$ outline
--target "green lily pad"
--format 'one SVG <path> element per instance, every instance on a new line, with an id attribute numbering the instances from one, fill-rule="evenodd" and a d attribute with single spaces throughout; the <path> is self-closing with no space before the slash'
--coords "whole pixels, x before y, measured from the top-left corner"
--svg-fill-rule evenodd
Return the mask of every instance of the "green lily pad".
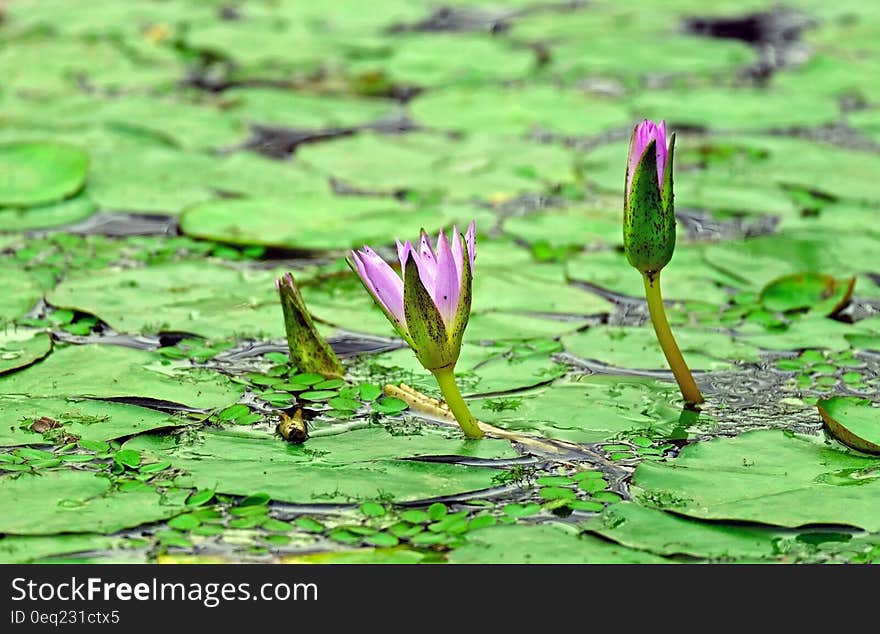
<path id="1" fill-rule="evenodd" d="M 869 261 L 876 246 L 876 238 L 864 234 L 833 232 L 822 234 L 806 230 L 795 230 L 781 234 L 719 243 L 707 246 L 705 250 L 705 261 L 713 269 L 726 275 L 734 275 L 742 286 L 749 286 L 758 289 L 774 278 L 798 273 L 809 272 L 843 278 L 862 273 L 863 269 L 860 263 Z M 871 284 L 859 285 L 859 292 L 864 293 L 870 289 Z"/>
<path id="2" fill-rule="evenodd" d="M 775 543 L 780 532 L 760 527 L 698 521 L 628 502 L 623 502 L 606 507 L 601 516 L 586 525 L 587 530 L 627 547 L 648 551 L 663 556 L 682 555 L 726 561 L 741 559 L 753 560 L 774 559 L 778 556 Z"/>
<path id="3" fill-rule="evenodd" d="M 422 552 L 406 548 L 361 548 L 357 549 L 286 555 L 280 558 L 281 563 L 328 564 L 414 564 L 421 563 L 427 556 Z"/>
<path id="4" fill-rule="evenodd" d="M 20 371 L 0 376 L 0 395 L 35 398 L 80 397 L 103 398 L 144 398 L 182 404 L 194 408 L 202 409 L 227 407 L 239 399 L 243 389 L 223 375 L 204 369 L 169 363 L 163 365 L 163 358 L 155 353 L 108 345 L 81 345 L 57 349 L 45 361 Z"/>
<path id="5" fill-rule="evenodd" d="M 543 243 L 555 248 L 569 247 L 574 251 L 581 251 L 585 246 L 591 250 L 601 247 L 615 246 L 621 243 L 621 211 L 611 204 L 620 204 L 615 196 L 613 203 L 609 200 L 607 205 L 585 206 L 579 204 L 575 206 L 542 210 L 538 213 L 513 216 L 504 219 L 503 228 L 505 233 L 534 247 Z"/>
<path id="6" fill-rule="evenodd" d="M 490 564 L 554 564 L 560 564 L 663 563 L 667 560 L 650 553 L 631 549 L 606 541 L 588 534 L 579 535 L 576 530 L 569 526 L 552 524 L 548 525 L 516 525 L 488 527 L 468 536 L 468 544 L 452 551 L 446 558 L 451 563 Z"/>
<path id="7" fill-rule="evenodd" d="M 0 325 L 21 317 L 33 308 L 42 296 L 42 290 L 37 280 L 29 273 L 9 263 L 0 261 L 0 276 L 4 281 L 4 300 L 0 305 Z"/>
<path id="8" fill-rule="evenodd" d="M 861 399 L 842 397 L 831 397 L 833 398 L 820 400 L 817 405 L 820 414 L 826 426 L 832 435 L 841 442 L 860 451 L 872 454 L 880 454 L 880 409 L 871 406 L 869 402 Z"/>
<path id="9" fill-rule="evenodd" d="M 625 127 L 630 124 L 631 116 L 625 107 L 611 99 L 600 97 L 576 90 L 562 90 L 555 86 L 543 85 L 518 85 L 511 87 L 486 86 L 478 88 L 472 86 L 433 91 L 415 100 L 411 107 L 412 116 L 419 122 L 432 128 L 458 130 L 470 133 L 488 132 L 521 136 L 537 129 L 560 134 L 579 135 L 596 134 L 609 129 Z"/>
<path id="10" fill-rule="evenodd" d="M 584 332 L 564 336 L 561 340 L 565 351 L 585 360 L 594 360 L 620 368 L 661 370 L 667 368 L 667 363 L 650 322 L 642 327 L 592 327 Z M 735 361 L 758 362 L 759 356 L 755 343 L 740 340 L 724 332 L 680 326 L 674 326 L 673 331 L 679 346 L 691 370 L 711 370 L 715 371 L 733 369 Z"/>
<path id="11" fill-rule="evenodd" d="M 22 208 L 0 208 L 0 231 L 21 231 L 46 228 L 75 223 L 85 219 L 92 215 L 96 208 L 93 202 L 84 195 L 80 195 L 70 199 L 41 206 Z"/>
<path id="12" fill-rule="evenodd" d="M 23 536 L 9 535 L 0 540 L 0 563 L 7 564 L 33 563 L 45 558 L 94 551 L 103 551 L 110 550 L 116 547 L 123 541 L 119 538 L 87 533 L 85 534 L 32 535 Z"/>
<path id="13" fill-rule="evenodd" d="M 82 188 L 88 168 L 89 159 L 87 153 L 76 147 L 55 142 L 34 142 L 0 144 L 0 206 L 26 207 L 50 203 L 63 199 L 75 193 Z"/>
<path id="14" fill-rule="evenodd" d="M 542 390 L 500 397 L 492 397 L 472 400 L 474 415 L 479 419 L 506 429 L 539 434 L 546 437 L 580 443 L 592 443 L 610 440 L 621 434 L 638 434 L 664 438 L 670 436 L 677 427 L 681 414 L 680 398 L 674 383 L 667 383 L 636 377 L 619 377 L 603 375 L 589 375 L 570 382 L 559 383 Z"/>
<path id="15" fill-rule="evenodd" d="M 83 85 L 109 92 L 137 88 L 175 87 L 183 69 L 178 58 L 170 47 L 152 45 L 141 48 L 138 55 L 127 51 L 111 38 L 43 37 L 22 37 L 12 46 L 4 47 L 0 53 L 0 67 L 4 76 L 4 87 L 10 91 L 56 97 L 82 91 Z M 135 20 L 131 14 L 126 14 L 126 19 Z M 139 40 L 128 40 L 133 45 Z M 34 73 L 33 68 L 39 68 L 40 72 Z"/>
<path id="16" fill-rule="evenodd" d="M 18 535 L 50 535 L 56 533 L 113 533 L 122 529 L 171 517 L 182 510 L 186 492 L 180 490 L 163 494 L 148 486 L 123 492 L 115 490 L 110 480 L 105 476 L 82 470 L 53 470 L 36 475 L 27 473 L 23 474 L 0 476 L 0 506 L 17 510 L 13 513 L 4 513 L 0 519 L 0 532 Z"/>
<path id="17" fill-rule="evenodd" d="M 98 316 L 118 332 L 145 333 L 167 331 L 187 332 L 211 338 L 283 336 L 283 317 L 274 284 L 275 271 L 237 270 L 223 265 L 182 261 L 141 268 L 112 270 L 99 277 L 92 274 L 72 275 L 50 292 L 47 299 L 56 307 L 70 308 Z"/>
<path id="18" fill-rule="evenodd" d="M 472 395 L 503 392 L 521 389 L 547 383 L 565 374 L 567 370 L 565 366 L 552 360 L 547 352 L 523 350 L 521 354 L 512 354 L 508 346 L 480 346 L 464 343 L 455 371 L 464 394 Z M 433 376 L 424 369 L 408 347 L 372 357 L 368 360 L 372 371 L 382 371 L 387 375 L 391 372 L 394 377 L 428 393 L 436 393 L 437 387 Z"/>
<path id="19" fill-rule="evenodd" d="M 296 166 L 281 163 L 250 153 L 241 152 L 223 156 L 212 156 L 200 152 L 180 149 L 119 133 L 102 131 L 94 134 L 90 140 L 91 167 L 88 190 L 89 195 L 102 209 L 178 215 L 192 205 L 217 198 L 219 194 L 276 198 L 287 198 L 302 194 L 327 191 L 327 182 Z"/>
<path id="20" fill-rule="evenodd" d="M 231 111 L 234 116 L 247 123 L 301 130 L 313 130 L 347 128 L 391 117 L 398 107 L 395 102 L 378 98 L 362 99 L 316 94 L 306 94 L 289 90 L 269 89 L 249 87 L 245 89 L 233 89 L 224 92 L 224 98 L 233 104 Z"/>
<path id="21" fill-rule="evenodd" d="M 537 65 L 537 58 L 531 49 L 521 46 L 516 48 L 502 38 L 489 38 L 484 36 L 458 33 L 435 33 L 429 38 L 414 36 L 401 36 L 396 39 L 388 57 L 378 62 L 371 59 L 352 65 L 351 73 L 361 73 L 382 71 L 392 82 L 418 86 L 446 86 L 460 84 L 469 85 L 481 82 L 517 79 L 529 75 Z"/>
<path id="22" fill-rule="evenodd" d="M 187 424 L 185 419 L 154 410 L 129 404 L 92 400 L 69 400 L 58 398 L 22 398 L 0 397 L 0 407 L 4 413 L 0 427 L 0 446 L 39 444 L 46 442 L 42 435 L 22 426 L 28 422 L 48 418 L 60 424 L 58 431 L 63 433 L 65 437 L 73 436 L 86 441 L 102 442 L 131 436 L 144 432 L 178 427 Z"/>
<path id="23" fill-rule="evenodd" d="M 678 457 L 665 463 L 644 462 L 639 465 L 632 481 L 637 501 L 648 506 L 700 519 L 752 522 L 790 527 L 818 524 L 852 525 L 871 531 L 880 530 L 880 509 L 874 502 L 880 490 L 880 460 L 859 455 L 838 446 L 829 446 L 814 438 L 795 437 L 780 431 L 763 430 L 747 432 L 734 438 L 721 438 L 686 446 Z"/>
<path id="24" fill-rule="evenodd" d="M 792 321 L 785 329 L 768 332 L 762 324 L 746 323 L 738 328 L 739 342 L 768 350 L 792 350 L 818 347 L 826 350 L 843 351 L 851 346 L 852 336 L 869 335 L 873 332 L 865 322 L 849 324 L 814 315 L 807 315 Z"/>
<path id="25" fill-rule="evenodd" d="M 817 126 L 834 122 L 839 116 L 837 100 L 830 95 L 822 99 L 799 90 L 784 91 L 772 88 L 756 89 L 711 87 L 689 90 L 684 100 L 679 91 L 673 90 L 642 91 L 636 98 L 633 105 L 636 112 L 650 119 L 666 119 L 671 126 L 699 126 L 711 129 L 742 130 L 785 128 L 796 126 Z"/>
<path id="26" fill-rule="evenodd" d="M 662 272 L 661 281 L 664 298 L 670 300 L 697 300 L 717 304 L 725 302 L 728 296 L 721 284 L 706 269 L 703 259 L 701 245 L 678 244 L 670 264 Z M 585 251 L 569 258 L 566 264 L 567 275 L 570 279 L 595 285 L 602 289 L 626 296 L 643 300 L 645 296 L 644 283 L 641 274 L 628 263 L 624 254 L 616 250 Z M 620 228 L 618 219 L 618 234 Z"/>
<path id="27" fill-rule="evenodd" d="M 47 332 L 28 329 L 8 329 L 4 331 L 0 330 L 0 374 L 21 368 L 31 364 L 47 356 L 52 351 L 52 341 L 50 336 Z"/>
<path id="28" fill-rule="evenodd" d="M 299 149 L 298 156 L 304 166 L 363 190 L 390 193 L 406 191 L 424 195 L 445 195 L 457 200 L 476 198 L 491 200 L 506 200 L 523 193 L 538 192 L 554 186 L 574 183 L 578 180 L 571 154 L 567 149 L 548 145 L 535 145 L 513 138 L 500 143 L 497 137 L 485 135 L 473 136 L 465 140 L 453 140 L 437 134 L 413 133 L 396 137 L 389 137 L 371 133 L 363 133 L 327 144 L 310 144 Z"/>
<path id="29" fill-rule="evenodd" d="M 489 459 L 514 457 L 518 455 L 506 441 L 493 440 L 465 441 L 455 438 L 447 438 L 426 428 L 421 435 L 393 435 L 380 428 L 367 428 L 330 436 L 314 437 L 300 445 L 290 445 L 265 432 L 254 430 L 208 431 L 190 443 L 185 441 L 177 443 L 141 436 L 126 443 L 125 448 L 154 452 L 188 473 L 179 480 L 183 485 L 214 490 L 220 493 L 245 495 L 262 490 L 274 499 L 301 504 L 364 501 L 390 495 L 395 501 L 409 501 L 482 489 L 492 486 L 496 469 L 410 460 L 418 456 L 457 455 Z"/>
<path id="30" fill-rule="evenodd" d="M 327 194 L 306 194 L 285 200 L 255 199 L 225 199 L 209 201 L 190 208 L 181 218 L 181 230 L 194 237 L 237 244 L 250 244 L 304 250 L 340 249 L 387 242 L 392 235 L 418 235 L 420 228 L 437 229 L 444 225 L 445 215 L 435 208 L 405 206 L 390 199 L 336 196 Z"/>
<path id="31" fill-rule="evenodd" d="M 854 276 L 847 279 L 837 279 L 828 275 L 808 272 L 783 276 L 768 283 L 760 292 L 760 300 L 765 307 L 772 311 L 784 312 L 804 310 L 809 310 L 825 315 L 833 314 L 842 308 L 850 299 L 856 281 Z"/>

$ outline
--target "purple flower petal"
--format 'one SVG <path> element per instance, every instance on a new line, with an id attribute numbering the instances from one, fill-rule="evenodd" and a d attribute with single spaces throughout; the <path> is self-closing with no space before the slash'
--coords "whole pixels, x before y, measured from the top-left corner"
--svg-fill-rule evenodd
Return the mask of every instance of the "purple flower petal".
<path id="1" fill-rule="evenodd" d="M 359 274 L 376 299 L 399 323 L 402 328 L 406 328 L 403 303 L 403 280 L 383 259 L 370 248 L 365 246 L 362 252 L 353 253 Z"/>
<path id="2" fill-rule="evenodd" d="M 431 245 L 430 239 L 426 232 L 422 229 L 419 245 L 419 254 L 423 263 L 432 276 L 436 275 L 436 255 Z"/>
<path id="3" fill-rule="evenodd" d="M 629 192 L 635 171 L 645 150 L 652 140 L 656 141 L 656 153 L 658 176 L 658 184 L 662 187 L 663 180 L 668 154 L 668 146 L 666 134 L 666 125 L 664 120 L 659 125 L 652 121 L 645 119 L 635 127 L 631 140 L 627 167 L 626 196 L 629 197 Z"/>
<path id="4" fill-rule="evenodd" d="M 456 278 L 457 284 L 460 289 L 463 272 L 463 268 L 462 264 L 463 258 L 463 250 L 462 237 L 458 230 L 457 226 L 453 226 L 453 238 L 451 246 L 452 255 L 456 271 Z"/>
<path id="5" fill-rule="evenodd" d="M 434 291 L 432 295 L 435 304 L 446 326 L 451 326 L 455 318 L 459 301 L 460 285 L 454 257 L 446 234 L 441 232 L 438 238 L 436 256 L 437 266 Z"/>
<path id="6" fill-rule="evenodd" d="M 398 258 L 401 264 L 401 271 L 405 265 L 406 247 L 399 239 L 395 238 L 396 243 Z"/>
<path id="7" fill-rule="evenodd" d="M 410 256 L 415 260 L 419 271 L 419 276 L 428 293 L 433 297 L 435 285 L 436 269 L 436 257 L 434 251 L 429 242 L 425 233 L 423 233 L 420 243 L 420 249 L 416 249 L 414 245 L 408 241 L 404 244 L 401 259 L 402 270 L 405 270 L 406 258 Z"/>

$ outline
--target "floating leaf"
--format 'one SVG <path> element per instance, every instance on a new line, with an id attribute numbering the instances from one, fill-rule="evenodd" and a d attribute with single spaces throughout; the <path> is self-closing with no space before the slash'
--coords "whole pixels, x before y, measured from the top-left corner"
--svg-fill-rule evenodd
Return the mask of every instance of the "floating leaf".
<path id="1" fill-rule="evenodd" d="M 512 525 L 485 528 L 469 536 L 467 545 L 454 550 L 446 557 L 450 563 L 512 564 L 534 563 L 538 564 L 561 563 L 571 564 L 576 563 L 604 564 L 617 563 L 662 563 L 663 559 L 652 554 L 620 546 L 590 535 L 578 535 L 577 531 L 562 525 Z"/>
<path id="2" fill-rule="evenodd" d="M 0 144 L 0 206 L 26 207 L 55 202 L 76 193 L 83 185 L 88 167 L 88 155 L 80 149 L 70 145 L 54 142 L 22 142 L 16 143 Z"/>
<path id="3" fill-rule="evenodd" d="M 869 401 L 862 399 L 842 397 L 834 397 L 821 400 L 816 404 L 820 414 L 827 428 L 834 437 L 843 443 L 860 451 L 872 454 L 880 454 L 880 408 L 872 407 Z"/>
<path id="4" fill-rule="evenodd" d="M 844 279 L 836 279 L 832 276 L 815 273 L 806 272 L 783 276 L 768 283 L 760 292 L 760 300 L 765 307 L 772 311 L 785 312 L 807 310 L 824 315 L 836 314 L 849 300 L 856 281 L 855 277 Z"/>
<path id="5" fill-rule="evenodd" d="M 776 430 L 749 431 L 734 438 L 720 438 L 686 446 L 678 457 L 667 462 L 647 461 L 639 465 L 633 478 L 636 500 L 649 506 L 700 519 L 741 521 L 792 527 L 814 524 L 852 525 L 872 531 L 880 530 L 880 508 L 873 502 L 880 491 L 880 459 L 866 457 L 813 439 L 792 436 Z"/>

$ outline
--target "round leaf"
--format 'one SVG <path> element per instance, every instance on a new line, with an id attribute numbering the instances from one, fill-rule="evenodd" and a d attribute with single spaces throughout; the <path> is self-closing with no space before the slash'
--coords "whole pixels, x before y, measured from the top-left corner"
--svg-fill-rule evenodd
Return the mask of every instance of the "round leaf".
<path id="1" fill-rule="evenodd" d="M 0 205 L 16 207 L 25 207 L 49 203 L 63 199 L 75 193 L 83 186 L 88 168 L 88 155 L 80 149 L 66 144 L 51 142 L 18 142 L 0 145 Z"/>
<path id="2" fill-rule="evenodd" d="M 862 399 L 842 397 L 834 397 L 818 401 L 817 407 L 830 433 L 838 440 L 846 445 L 867 453 L 880 454 L 880 408 L 873 407 L 866 401 Z"/>

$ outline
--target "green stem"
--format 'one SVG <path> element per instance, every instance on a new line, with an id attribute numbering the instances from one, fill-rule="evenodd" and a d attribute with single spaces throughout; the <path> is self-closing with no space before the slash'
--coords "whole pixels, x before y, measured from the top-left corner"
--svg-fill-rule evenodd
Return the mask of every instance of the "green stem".
<path id="1" fill-rule="evenodd" d="M 651 276 L 643 274 L 649 312 L 656 335 L 669 365 L 680 388 L 682 394 L 686 402 L 692 404 L 699 404 L 705 401 L 681 353 L 672 333 L 666 314 L 661 294 L 660 283 L 660 275 L 659 271 Z"/>
<path id="2" fill-rule="evenodd" d="M 446 403 L 463 430 L 467 438 L 478 439 L 483 437 L 483 433 L 464 400 L 455 380 L 454 371 L 449 367 L 432 371 L 436 379 Z"/>

